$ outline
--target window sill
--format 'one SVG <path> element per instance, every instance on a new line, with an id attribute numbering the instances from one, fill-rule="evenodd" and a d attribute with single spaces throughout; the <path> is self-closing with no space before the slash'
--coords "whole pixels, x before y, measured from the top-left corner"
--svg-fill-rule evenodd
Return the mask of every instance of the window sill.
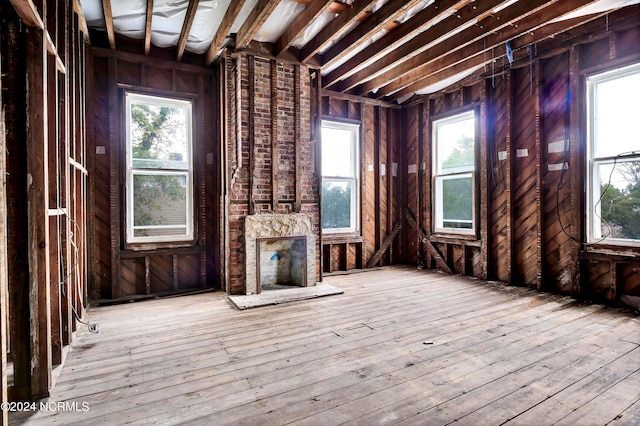
<path id="1" fill-rule="evenodd" d="M 468 246 L 477 247 L 481 247 L 481 241 L 477 239 L 476 235 L 454 234 L 435 234 L 430 236 L 429 241 L 438 243 L 455 244 L 462 244 Z"/>
<path id="2" fill-rule="evenodd" d="M 358 243 L 362 242 L 362 236 L 358 234 L 351 233 L 347 234 L 322 234 L 322 244 L 335 244 L 354 243 Z"/>

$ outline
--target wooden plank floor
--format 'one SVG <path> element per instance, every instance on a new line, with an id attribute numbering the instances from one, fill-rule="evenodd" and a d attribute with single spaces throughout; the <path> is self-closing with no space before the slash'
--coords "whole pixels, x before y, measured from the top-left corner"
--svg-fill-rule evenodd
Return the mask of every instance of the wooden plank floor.
<path id="1" fill-rule="evenodd" d="M 344 289 L 345 294 L 243 311 L 234 310 L 221 292 L 92 309 L 90 319 L 100 325 L 99 335 L 81 331 L 49 400 L 68 404 L 66 409 L 12 417 L 12 423 L 43 424 L 116 425 L 120 424 L 273 425 L 395 424 L 442 425 L 457 422 L 466 425 L 498 424 L 535 425 L 623 425 L 640 424 L 640 319 L 632 313 L 599 305 L 582 305 L 568 298 L 406 267 L 393 267 L 371 272 L 326 278 L 326 282 Z"/>

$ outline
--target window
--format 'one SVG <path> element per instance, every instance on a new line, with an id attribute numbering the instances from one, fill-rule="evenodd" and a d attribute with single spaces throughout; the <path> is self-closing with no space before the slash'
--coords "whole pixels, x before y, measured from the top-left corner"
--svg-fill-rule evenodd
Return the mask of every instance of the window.
<path id="1" fill-rule="evenodd" d="M 434 183 L 433 188 L 434 222 L 435 232 L 441 232 L 467 234 L 475 234 L 475 228 L 475 115 L 473 110 L 464 113 L 433 121 L 433 165 Z"/>
<path id="2" fill-rule="evenodd" d="M 640 123 L 637 112 L 637 101 L 640 97 L 640 64 L 631 66 L 591 76 L 587 79 L 588 103 L 588 123 L 587 138 L 588 142 L 587 219 L 587 238 L 590 243 L 604 241 L 625 245 L 640 245 Z"/>
<path id="3" fill-rule="evenodd" d="M 359 232 L 358 210 L 359 192 L 358 151 L 359 125 L 327 121 L 322 121 L 322 128 L 322 227 L 324 233 Z"/>
<path id="4" fill-rule="evenodd" d="M 193 193 L 192 184 L 193 178 L 192 155 L 192 105 L 190 101 L 127 93 L 126 99 L 126 241 L 130 243 L 186 241 L 193 239 Z"/>

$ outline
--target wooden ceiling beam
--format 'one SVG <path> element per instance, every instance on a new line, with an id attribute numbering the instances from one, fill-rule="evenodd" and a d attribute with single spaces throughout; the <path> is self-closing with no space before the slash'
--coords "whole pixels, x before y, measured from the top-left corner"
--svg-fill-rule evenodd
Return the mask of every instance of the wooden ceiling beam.
<path id="1" fill-rule="evenodd" d="M 20 18 L 27 26 L 34 27 L 44 30 L 44 24 L 42 19 L 35 5 L 32 0 L 10 0 L 10 2 L 14 8 L 16 12 Z"/>
<path id="2" fill-rule="evenodd" d="M 322 55 L 321 63 L 324 68 L 333 65 L 354 51 L 360 43 L 370 38 L 386 26 L 403 15 L 411 8 L 418 4 L 421 0 L 391 0 L 362 22 L 352 31 L 339 40 Z"/>
<path id="3" fill-rule="evenodd" d="M 509 27 L 520 18 L 525 17 L 551 4 L 559 2 L 557 0 L 529 0 L 525 2 L 518 2 L 483 20 L 478 24 L 471 26 L 451 37 L 442 38 L 440 43 L 434 45 L 434 35 L 447 32 L 441 27 L 447 23 L 444 21 L 421 34 L 392 53 L 342 81 L 336 86 L 336 90 L 348 90 L 362 83 L 357 92 L 367 93 L 380 87 L 409 72 L 413 72 L 416 68 L 443 55 L 449 54 L 483 38 L 488 33 L 502 30 Z"/>
<path id="4" fill-rule="evenodd" d="M 236 37 L 236 49 L 242 49 L 246 47 L 253 38 L 257 32 L 280 2 L 280 0 L 259 0 L 252 10 L 240 29 Z"/>
<path id="5" fill-rule="evenodd" d="M 392 85 L 382 88 L 376 97 L 382 97 L 384 92 L 395 91 L 388 97 L 393 100 L 406 96 L 433 84 L 433 77 L 438 71 L 450 75 L 455 73 L 450 68 L 461 63 L 457 58 L 477 58 L 486 58 L 490 64 L 491 55 L 486 54 L 491 50 L 513 39 L 511 44 L 513 49 L 521 49 L 530 44 L 538 42 L 567 30 L 589 22 L 603 14 L 591 15 L 569 21 L 562 25 L 547 26 L 548 22 L 569 12 L 597 0 L 577 0 L 570 1 L 574 9 L 567 9 L 568 1 L 563 0 L 519 20 L 513 25 L 501 32 L 488 34 L 485 40 L 479 40 L 461 49 L 454 51 L 443 57 L 441 61 L 431 62 L 416 68 L 416 72 L 404 76 L 404 86 L 399 90 Z M 522 41 L 526 39 L 526 44 Z"/>
<path id="6" fill-rule="evenodd" d="M 84 13 L 81 5 L 80 0 L 73 0 L 73 9 L 78 16 L 78 21 L 80 30 L 82 33 L 85 44 L 89 45 L 91 44 L 89 31 Z"/>
<path id="7" fill-rule="evenodd" d="M 189 34 L 198 8 L 199 0 L 190 0 L 189 3 L 178 42 L 177 47 L 177 57 L 176 59 L 179 63 L 181 60 L 185 50 Z"/>
<path id="8" fill-rule="evenodd" d="M 208 67 L 212 64 L 218 52 L 222 47 L 225 41 L 228 36 L 232 26 L 244 5 L 246 0 L 232 0 L 229 5 L 226 11 L 222 21 L 218 28 L 206 53 L 205 59 L 205 63 Z"/>
<path id="9" fill-rule="evenodd" d="M 115 35 L 113 20 L 113 16 L 111 6 L 111 0 L 102 0 L 103 10 L 108 39 L 111 50 L 116 50 Z"/>
<path id="10" fill-rule="evenodd" d="M 357 53 L 351 58 L 323 77 L 323 84 L 325 88 L 330 86 L 342 79 L 349 76 L 362 68 L 362 64 L 389 56 L 396 57 L 395 52 L 398 48 L 430 27 L 435 22 L 439 21 L 449 14 L 469 3 L 469 0 L 442 0 L 437 6 L 433 4 L 422 10 L 415 15 L 410 19 L 394 29 L 372 44 Z M 496 3 L 504 0 L 491 0 L 491 3 Z"/>
<path id="11" fill-rule="evenodd" d="M 145 27 L 144 44 L 144 52 L 145 56 L 149 55 L 151 44 L 151 32 L 152 26 L 153 8 L 154 0 L 147 0 L 146 15 Z"/>
<path id="12" fill-rule="evenodd" d="M 306 7 L 294 20 L 285 31 L 276 43 L 276 56 L 278 56 L 288 49 L 298 36 L 306 31 L 317 18 L 333 4 L 333 0 L 316 0 L 308 5 Z"/>
<path id="13" fill-rule="evenodd" d="M 314 56 L 320 50 L 328 44 L 334 37 L 359 18 L 361 14 L 374 5 L 377 0 L 355 0 L 350 7 L 341 12 L 336 18 L 331 21 L 301 49 L 300 58 L 301 62 L 305 62 Z"/>

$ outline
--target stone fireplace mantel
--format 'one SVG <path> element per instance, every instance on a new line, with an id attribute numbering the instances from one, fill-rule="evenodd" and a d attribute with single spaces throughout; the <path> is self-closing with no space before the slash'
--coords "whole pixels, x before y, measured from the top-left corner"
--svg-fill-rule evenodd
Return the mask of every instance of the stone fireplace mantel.
<path id="1" fill-rule="evenodd" d="M 315 235 L 313 231 L 313 223 L 310 215 L 298 213 L 290 214 L 259 214 L 247 216 L 245 220 L 245 251 L 246 255 L 245 282 L 245 294 L 255 294 L 260 292 L 258 272 L 259 268 L 258 249 L 258 240 L 263 239 L 302 237 L 306 238 L 306 286 L 312 286 L 316 284 L 315 276 L 316 270 Z"/>

